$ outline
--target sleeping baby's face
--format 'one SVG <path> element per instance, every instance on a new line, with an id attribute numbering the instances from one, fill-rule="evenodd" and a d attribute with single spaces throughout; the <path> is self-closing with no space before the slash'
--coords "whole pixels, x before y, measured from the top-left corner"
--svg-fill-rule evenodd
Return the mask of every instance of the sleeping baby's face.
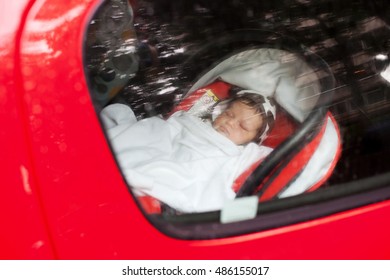
<path id="1" fill-rule="evenodd" d="M 246 144 L 256 139 L 263 124 L 263 119 L 261 114 L 257 113 L 255 109 L 239 101 L 236 101 L 229 105 L 229 107 L 223 112 L 214 120 L 213 125 L 214 129 L 220 133 L 225 136 L 233 142 L 238 145 Z"/>

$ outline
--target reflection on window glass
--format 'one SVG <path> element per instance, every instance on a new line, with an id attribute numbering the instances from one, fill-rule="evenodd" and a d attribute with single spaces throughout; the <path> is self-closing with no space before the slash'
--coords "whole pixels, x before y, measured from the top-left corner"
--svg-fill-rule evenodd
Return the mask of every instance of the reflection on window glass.
<path id="1" fill-rule="evenodd" d="M 85 57 L 86 57 L 86 67 L 93 99 L 96 105 L 103 106 L 107 104 L 131 78 L 133 78 L 138 69 L 139 60 L 136 50 L 137 38 L 133 26 L 133 12 L 131 7 L 126 0 L 113 0 L 105 2 L 99 9 L 88 27 Z"/>

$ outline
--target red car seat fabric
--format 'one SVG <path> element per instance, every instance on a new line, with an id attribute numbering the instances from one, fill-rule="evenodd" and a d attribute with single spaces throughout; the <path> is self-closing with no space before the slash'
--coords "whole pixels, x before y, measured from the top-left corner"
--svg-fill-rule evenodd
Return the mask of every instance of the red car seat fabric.
<path id="1" fill-rule="evenodd" d="M 287 188 L 279 193 L 278 197 L 285 197 L 295 195 L 307 191 L 313 191 L 319 188 L 329 177 L 333 171 L 340 157 L 342 148 L 342 143 L 338 125 L 332 114 L 329 111 L 323 126 L 324 131 L 317 147 L 312 155 L 309 159 L 301 173 Z M 304 181 L 312 182 L 305 187 Z"/>
<path id="2" fill-rule="evenodd" d="M 157 214 L 161 213 L 161 205 L 160 201 L 150 196 L 138 196 L 137 198 L 139 202 L 142 207 L 141 207 L 146 213 L 151 214 Z"/>
<path id="3" fill-rule="evenodd" d="M 188 96 L 174 108 L 171 114 L 181 110 L 187 111 L 199 117 L 201 117 L 206 114 L 211 112 L 210 111 L 216 103 L 229 97 L 229 90 L 231 89 L 231 85 L 222 81 L 216 81 L 216 82 L 201 88 L 192 93 Z"/>

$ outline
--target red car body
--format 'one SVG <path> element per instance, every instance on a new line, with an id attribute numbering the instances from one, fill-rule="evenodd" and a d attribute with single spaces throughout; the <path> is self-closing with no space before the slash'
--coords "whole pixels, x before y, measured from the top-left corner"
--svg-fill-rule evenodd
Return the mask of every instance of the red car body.
<path id="1" fill-rule="evenodd" d="M 93 13 L 101 2 L 97 0 L 46 0 L 34 1 L 30 0 L 0 1 L 0 105 L 1 125 L 0 150 L 1 166 L 0 211 L 0 259 L 386 259 L 390 258 L 390 227 L 386 225 L 390 212 L 390 201 L 387 200 L 304 222 L 244 235 L 208 240 L 183 240 L 168 236 L 151 224 L 139 208 L 119 171 L 107 142 L 91 100 L 84 72 L 82 51 L 86 27 Z"/>

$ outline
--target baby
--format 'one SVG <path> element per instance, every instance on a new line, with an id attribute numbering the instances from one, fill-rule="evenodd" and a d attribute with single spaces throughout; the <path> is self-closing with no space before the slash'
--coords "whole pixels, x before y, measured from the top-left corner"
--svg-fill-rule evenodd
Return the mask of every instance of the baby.
<path id="1" fill-rule="evenodd" d="M 152 117 L 138 121 L 130 107 L 122 104 L 114 104 L 107 107 L 103 110 L 101 115 L 110 143 L 126 180 L 138 196 L 148 195 L 153 197 L 181 212 L 200 212 L 221 209 L 227 201 L 234 199 L 235 195 L 232 186 L 235 179 L 254 163 L 266 157 L 273 149 L 259 145 L 272 126 L 276 109 L 269 100 L 257 94 L 244 92 L 231 99 L 219 103 L 214 109 L 211 123 L 206 123 L 197 117 L 185 111 L 178 111 L 165 120 L 158 117 Z"/>
<path id="2" fill-rule="evenodd" d="M 242 93 L 244 94 L 239 94 L 234 98 L 228 100 L 224 110 L 214 119 L 212 124 L 213 128 L 237 145 L 244 145 L 253 141 L 261 143 L 267 134 L 273 127 L 275 118 L 275 106 L 271 100 L 256 93 Z"/>

